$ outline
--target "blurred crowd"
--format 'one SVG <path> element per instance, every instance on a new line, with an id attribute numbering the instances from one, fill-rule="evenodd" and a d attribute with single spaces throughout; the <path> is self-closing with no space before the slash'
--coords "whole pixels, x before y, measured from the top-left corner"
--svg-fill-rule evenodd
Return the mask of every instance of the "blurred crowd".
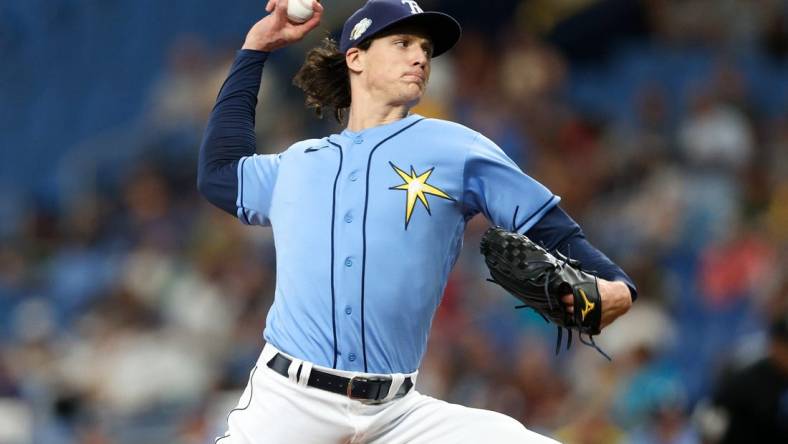
<path id="1" fill-rule="evenodd" d="M 555 328 L 530 311 L 514 310 L 515 300 L 488 282 L 477 244 L 488 223 L 480 215 L 468 224 L 464 251 L 451 276 L 435 321 L 416 389 L 448 401 L 505 412 L 535 430 L 568 443 L 688 443 L 745 442 L 725 435 L 749 409 L 746 394 L 730 394 L 741 380 L 756 394 L 758 382 L 777 381 L 765 393 L 779 398 L 765 413 L 788 430 L 788 85 L 788 8 L 782 1 L 637 1 L 641 28 L 628 37 L 595 49 L 593 36 L 562 34 L 556 25 L 617 1 L 536 1 L 504 2 L 512 8 L 494 31 L 467 23 L 477 5 L 449 6 L 449 2 L 422 2 L 455 12 L 467 28 L 459 47 L 434 62 L 429 94 L 415 112 L 466 124 L 493 139 L 527 172 L 563 198 L 561 204 L 582 226 L 590 240 L 626 270 L 640 287 L 633 310 L 602 333 L 597 342 L 613 361 L 578 343 L 554 356 Z M 58 204 L 30 200 L 16 208 L 16 222 L 0 232 L 0 444 L 209 443 L 224 431 L 226 415 L 238 399 L 261 347 L 265 316 L 273 298 L 275 264 L 270 229 L 245 227 L 199 198 L 195 187 L 197 150 L 208 114 L 234 54 L 233 47 L 216 48 L 193 36 L 174 43 L 142 114 L 117 128 L 84 138 L 60 163 Z M 276 54 L 265 68 L 257 121 L 259 152 L 279 152 L 293 142 L 339 130 L 335 122 L 317 120 L 303 108 L 303 97 L 289 84 L 305 48 L 297 47 Z M 769 378 L 740 379 L 767 364 Z"/>

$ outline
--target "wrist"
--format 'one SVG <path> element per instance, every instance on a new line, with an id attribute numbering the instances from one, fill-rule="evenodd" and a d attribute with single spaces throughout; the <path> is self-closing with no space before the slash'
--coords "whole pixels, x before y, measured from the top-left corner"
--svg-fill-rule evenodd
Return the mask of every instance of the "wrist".
<path id="1" fill-rule="evenodd" d="M 256 40 L 257 39 L 247 39 L 244 43 L 241 49 L 246 50 L 250 50 L 262 52 L 267 52 L 269 53 L 285 45 L 277 45 L 273 42 Z"/>
<path id="2" fill-rule="evenodd" d="M 632 304 L 632 300 L 631 293 L 627 284 L 621 281 L 605 281 L 607 287 L 613 303 L 620 308 L 624 312 L 628 311 Z"/>
<path id="3" fill-rule="evenodd" d="M 627 284 L 620 281 L 609 281 L 602 279 L 598 279 L 598 286 L 604 312 L 609 314 L 610 321 L 629 311 L 632 305 L 631 293 Z"/>
<path id="4" fill-rule="evenodd" d="M 256 51 L 271 52 L 285 46 L 289 43 L 279 35 L 262 26 L 259 24 L 252 28 L 246 36 L 242 49 L 254 50 Z"/>

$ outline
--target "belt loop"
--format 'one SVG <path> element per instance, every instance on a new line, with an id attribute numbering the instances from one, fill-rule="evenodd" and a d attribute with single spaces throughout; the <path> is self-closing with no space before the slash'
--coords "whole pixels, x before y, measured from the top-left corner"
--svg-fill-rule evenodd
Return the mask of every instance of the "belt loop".
<path id="1" fill-rule="evenodd" d="M 298 382 L 297 379 L 298 370 L 300 366 L 304 361 L 297 359 L 293 358 L 288 369 L 288 376 L 290 381 L 296 383 Z"/>
<path id="2" fill-rule="evenodd" d="M 302 387 L 306 387 L 308 383 L 311 374 L 313 363 L 305 361 L 303 361 L 297 383 Z"/>
<path id="3" fill-rule="evenodd" d="M 399 390 L 405 378 L 403 374 L 399 373 L 390 374 L 392 379 L 388 393 L 380 402 L 387 402 L 392 400 L 395 396 Z"/>

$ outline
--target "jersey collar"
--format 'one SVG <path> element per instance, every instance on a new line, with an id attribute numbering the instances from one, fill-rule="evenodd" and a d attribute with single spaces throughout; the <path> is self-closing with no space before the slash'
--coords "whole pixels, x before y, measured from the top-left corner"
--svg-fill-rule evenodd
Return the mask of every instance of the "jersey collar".
<path id="1" fill-rule="evenodd" d="M 355 143 L 359 141 L 367 146 L 370 142 L 376 142 L 380 141 L 413 123 L 424 118 L 423 116 L 414 113 L 394 122 L 369 128 L 356 132 L 345 129 L 340 133 L 329 136 L 329 141 L 342 145 L 349 143 Z"/>

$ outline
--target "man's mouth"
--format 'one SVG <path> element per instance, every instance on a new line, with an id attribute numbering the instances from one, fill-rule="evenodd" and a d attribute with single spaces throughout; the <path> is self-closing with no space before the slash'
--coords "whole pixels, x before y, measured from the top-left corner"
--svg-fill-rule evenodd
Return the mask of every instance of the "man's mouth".
<path id="1" fill-rule="evenodd" d="M 415 80 L 421 83 L 424 83 L 425 79 L 425 78 L 424 74 L 417 72 L 408 72 L 403 75 L 404 78 L 412 80 Z"/>

